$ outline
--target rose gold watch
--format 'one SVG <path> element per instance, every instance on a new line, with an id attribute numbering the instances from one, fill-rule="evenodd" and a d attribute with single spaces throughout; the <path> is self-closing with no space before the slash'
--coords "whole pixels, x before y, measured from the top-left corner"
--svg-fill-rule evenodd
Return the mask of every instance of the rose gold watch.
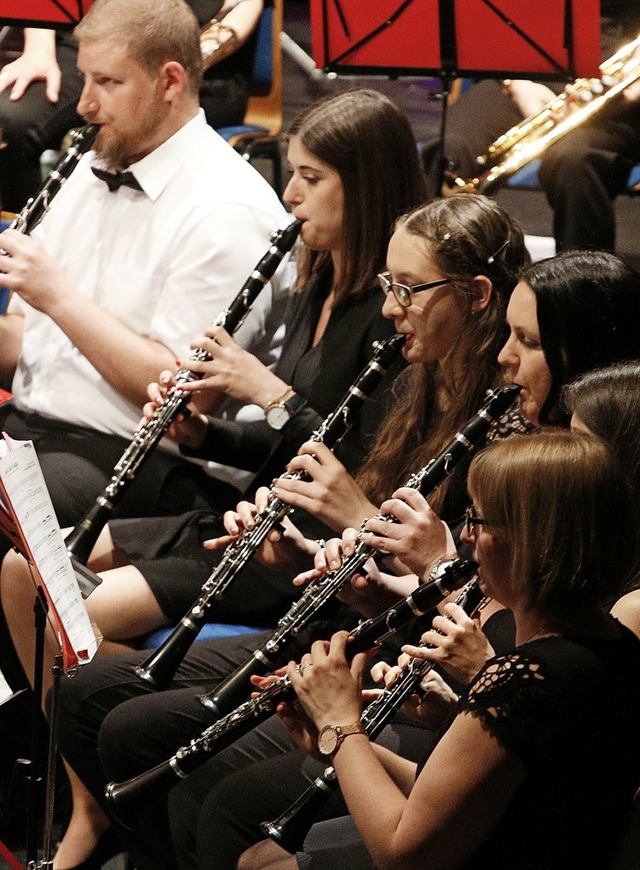
<path id="1" fill-rule="evenodd" d="M 343 726 L 337 725 L 325 725 L 320 731 L 318 737 L 318 751 L 324 756 L 330 756 L 334 754 L 347 736 L 354 734 L 366 734 L 366 730 L 360 721 Z"/>

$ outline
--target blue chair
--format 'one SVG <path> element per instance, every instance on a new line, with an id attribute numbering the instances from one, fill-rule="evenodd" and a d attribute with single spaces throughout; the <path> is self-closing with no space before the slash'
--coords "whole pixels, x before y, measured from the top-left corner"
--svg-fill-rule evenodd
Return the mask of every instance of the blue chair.
<path id="1" fill-rule="evenodd" d="M 0 286 L 0 315 L 4 314 L 8 304 L 10 294 L 8 288 Z M 0 212 L 0 233 L 9 227 L 15 215 L 7 212 Z"/>
<path id="2" fill-rule="evenodd" d="M 258 632 L 264 629 L 240 625 L 232 625 L 217 623 L 205 623 L 199 633 L 196 640 L 209 640 Z M 145 637 L 143 645 L 144 649 L 151 649 L 159 647 L 170 635 L 174 628 L 166 628 L 157 630 Z"/>
<path id="3" fill-rule="evenodd" d="M 258 22 L 256 46 L 247 111 L 242 125 L 220 128 L 216 130 L 247 162 L 257 158 L 265 158 L 271 162 L 273 185 L 279 196 L 282 192 L 282 174 L 279 136 L 282 130 L 282 55 L 280 38 L 282 29 L 283 0 L 273 0 L 273 4 L 264 9 Z"/>
<path id="4" fill-rule="evenodd" d="M 541 160 L 536 158 L 513 174 L 507 181 L 506 186 L 509 188 L 525 190 L 541 190 L 541 188 L 538 176 Z M 628 178 L 626 188 L 626 193 L 630 195 L 636 195 L 640 193 L 640 164 L 636 164 L 632 169 Z"/>

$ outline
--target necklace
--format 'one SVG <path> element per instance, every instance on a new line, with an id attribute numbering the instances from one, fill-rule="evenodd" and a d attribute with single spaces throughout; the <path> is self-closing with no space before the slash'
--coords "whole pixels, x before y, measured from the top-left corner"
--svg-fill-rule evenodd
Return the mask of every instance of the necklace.
<path id="1" fill-rule="evenodd" d="M 519 647 L 528 643 L 540 636 L 558 636 L 559 632 L 550 631 L 541 626 L 539 629 L 525 639 L 525 640 L 518 644 Z"/>

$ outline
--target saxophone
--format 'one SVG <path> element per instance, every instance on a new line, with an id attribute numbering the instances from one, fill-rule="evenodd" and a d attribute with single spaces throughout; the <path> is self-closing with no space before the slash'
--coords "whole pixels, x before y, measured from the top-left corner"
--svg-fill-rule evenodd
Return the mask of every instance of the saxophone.
<path id="1" fill-rule="evenodd" d="M 640 78 L 640 35 L 624 46 L 601 65 L 599 78 L 580 78 L 551 100 L 537 113 L 523 120 L 494 141 L 483 155 L 476 157 L 479 175 L 470 179 L 455 177 L 446 180 L 447 193 L 458 192 L 490 193 L 522 167 L 543 154 L 548 147 L 589 119 Z"/>
<path id="2" fill-rule="evenodd" d="M 228 13 L 244 0 L 235 0 L 235 2 L 221 8 L 216 17 L 212 19 L 201 28 L 200 35 L 200 43 L 203 67 L 203 73 L 237 50 L 239 41 L 237 33 L 234 28 L 220 23 Z"/>

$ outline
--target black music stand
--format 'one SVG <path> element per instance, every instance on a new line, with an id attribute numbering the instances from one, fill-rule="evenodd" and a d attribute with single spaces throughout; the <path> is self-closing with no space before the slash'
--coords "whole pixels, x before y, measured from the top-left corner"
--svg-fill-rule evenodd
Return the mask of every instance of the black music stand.
<path id="1" fill-rule="evenodd" d="M 544 14 L 529 0 L 378 0 L 374 3 L 364 3 L 360 0 L 311 0 L 312 47 L 316 64 L 327 72 L 349 75 L 429 76 L 441 78 L 442 88 L 438 96 L 442 103 L 439 143 L 439 161 L 443 169 L 447 108 L 452 83 L 455 78 L 515 78 L 563 81 L 599 75 L 600 49 L 600 0 L 546 0 Z"/>
<path id="2" fill-rule="evenodd" d="M 69 29 L 78 24 L 90 7 L 92 0 L 0 0 L 0 24 L 61 29 Z"/>

